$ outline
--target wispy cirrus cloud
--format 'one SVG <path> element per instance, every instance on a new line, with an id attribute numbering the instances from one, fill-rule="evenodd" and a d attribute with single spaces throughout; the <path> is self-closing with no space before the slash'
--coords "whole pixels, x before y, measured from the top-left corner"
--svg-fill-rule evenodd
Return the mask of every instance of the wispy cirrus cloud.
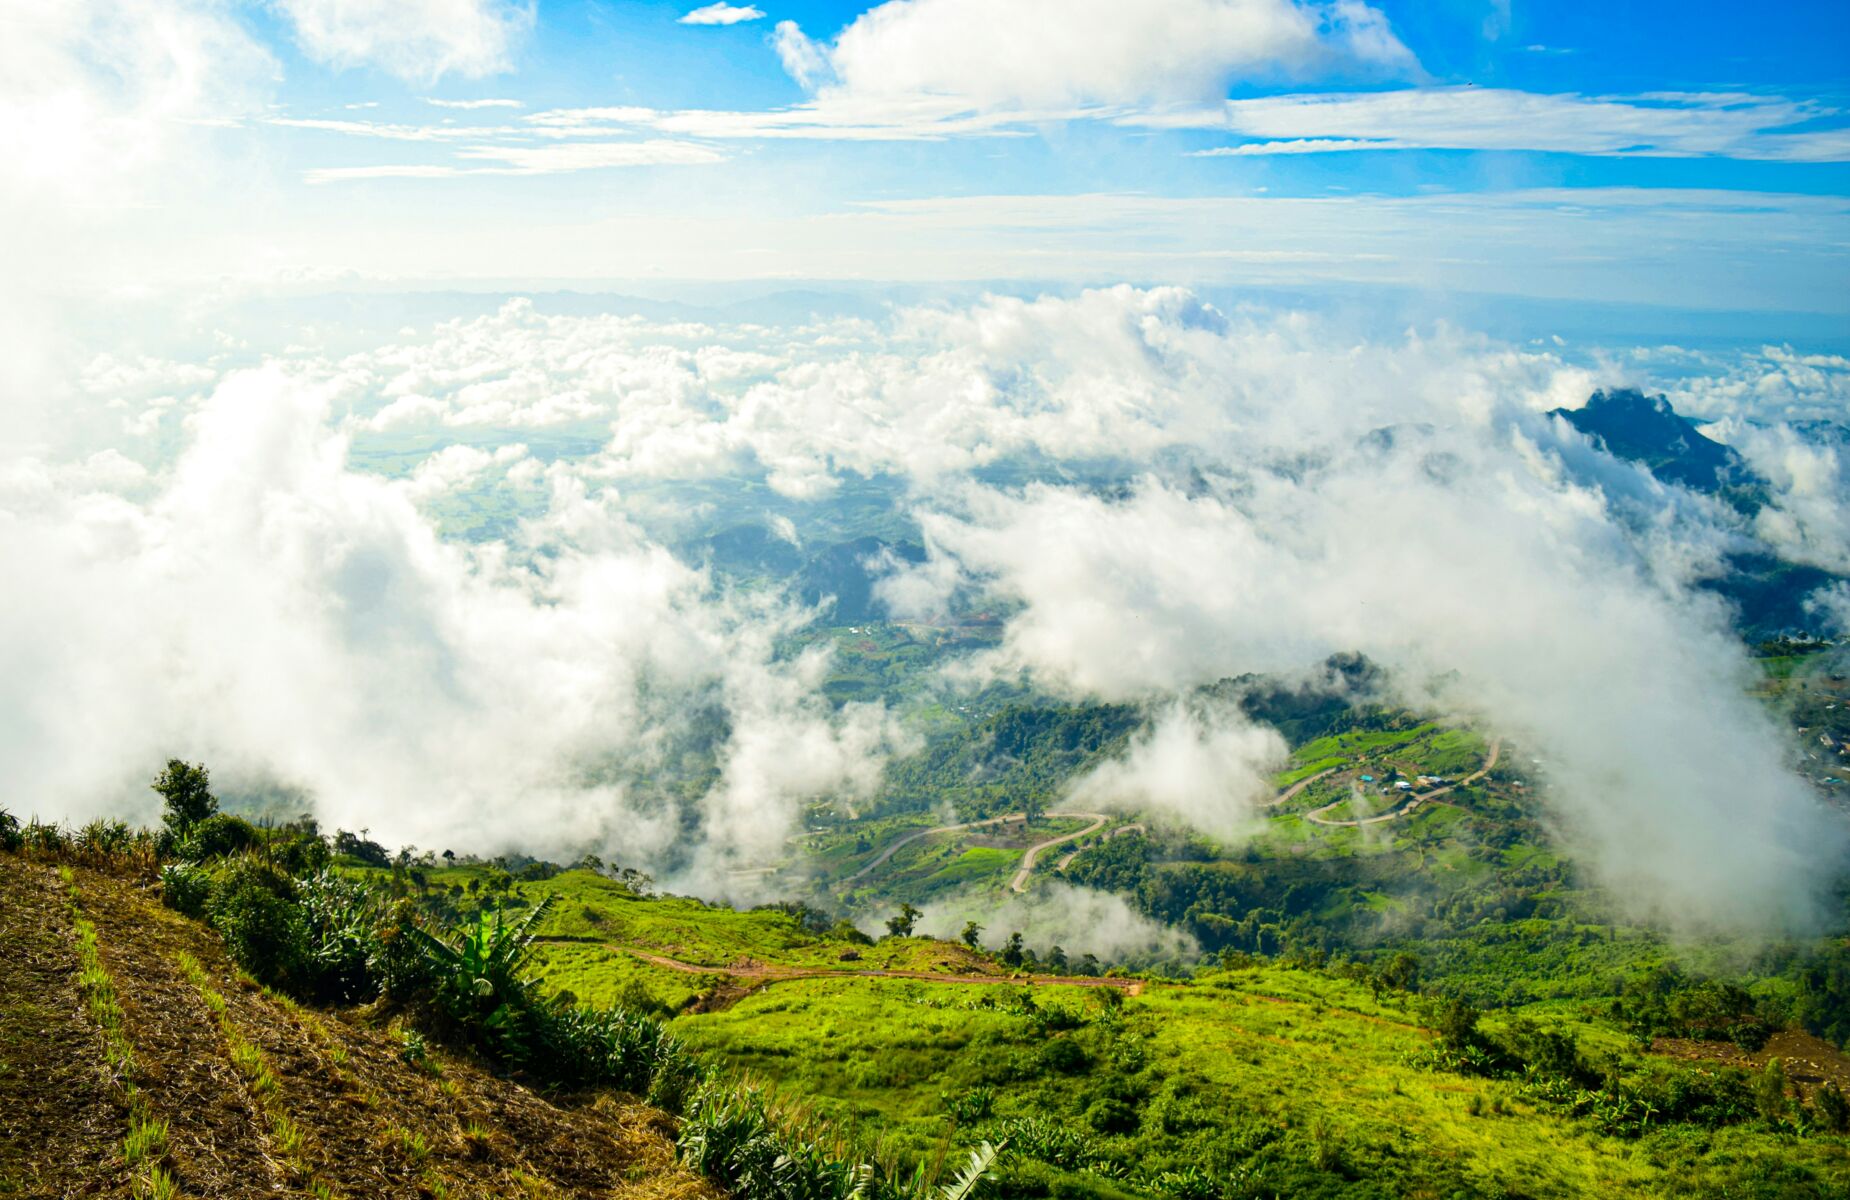
<path id="1" fill-rule="evenodd" d="M 452 109 L 469 110 L 496 108 L 520 108 L 525 106 L 522 101 L 507 98 L 449 99 L 426 97 L 424 102 L 435 107 Z"/>
<path id="2" fill-rule="evenodd" d="M 525 120 L 554 136 L 594 136 L 610 125 L 646 127 L 675 135 L 716 139 L 933 140 L 981 136 L 1028 136 L 1047 124 L 1090 121 L 1154 130 L 1231 133 L 1247 140 L 1189 152 L 1204 157 L 1432 149 L 1529 151 L 1608 157 L 1709 157 L 1764 161 L 1831 162 L 1850 160 L 1850 128 L 1832 127 L 1840 112 L 1816 101 L 1743 93 L 1658 93 L 1598 97 L 1465 87 L 1421 87 L 1372 92 L 1291 94 L 1187 106 L 1081 104 L 1032 108 L 983 106 L 961 96 L 917 92 L 872 95 L 827 88 L 805 103 L 767 110 L 662 110 L 633 106 L 542 111 Z"/>
<path id="3" fill-rule="evenodd" d="M 1850 129 L 1811 127 L 1840 117 L 1838 111 L 1815 101 L 1741 92 L 1661 92 L 1622 96 L 1538 93 L 1466 86 L 1242 98 L 1201 109 L 1130 113 L 1114 118 L 1120 124 L 1150 128 L 1220 130 L 1254 140 L 1202 152 L 1213 155 L 1254 155 L 1327 151 L 1427 149 L 1536 151 L 1600 156 L 1709 157 L 1783 161 L 1842 161 L 1850 158 Z"/>
<path id="4" fill-rule="evenodd" d="M 304 181 L 314 184 L 380 179 L 446 179 L 466 176 L 497 175 L 535 176 L 608 168 L 711 164 L 724 161 L 725 156 L 710 146 L 669 139 L 649 139 L 637 141 L 603 142 L 595 141 L 529 145 L 475 145 L 456 150 L 460 163 L 380 164 L 317 168 L 305 172 Z"/>
<path id="5" fill-rule="evenodd" d="M 443 125 L 414 125 L 358 120 L 277 117 L 268 119 L 270 124 L 283 127 L 390 140 L 418 142 L 485 138 L 508 132 L 504 128 Z"/>

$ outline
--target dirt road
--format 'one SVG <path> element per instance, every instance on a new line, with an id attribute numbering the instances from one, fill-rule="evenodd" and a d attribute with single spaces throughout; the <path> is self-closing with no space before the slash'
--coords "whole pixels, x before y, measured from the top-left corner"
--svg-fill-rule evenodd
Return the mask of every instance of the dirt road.
<path id="1" fill-rule="evenodd" d="M 1439 798 L 1461 787 L 1474 783 L 1489 773 L 1496 765 L 1500 756 L 1501 739 L 1493 739 L 1486 762 L 1479 770 L 1455 783 L 1423 793 L 1408 793 L 1396 807 L 1386 812 L 1363 818 L 1346 820 L 1327 818 L 1320 815 L 1346 802 L 1349 797 L 1344 797 L 1305 814 L 1304 819 L 1325 826 L 1357 827 L 1387 821 L 1409 814 L 1422 804 Z"/>
<path id="2" fill-rule="evenodd" d="M 1105 835 L 1106 839 L 1110 839 L 1136 832 L 1147 832 L 1147 827 L 1142 823 L 1134 823 L 1115 828 Z M 1081 851 L 1076 849 L 1067 853 L 1056 863 L 1055 871 L 1063 871 L 1071 864 Z"/>
<path id="3" fill-rule="evenodd" d="M 720 975 L 767 984 L 805 978 L 851 979 L 869 977 L 916 980 L 930 982 L 982 985 L 1024 984 L 1115 988 L 1133 997 L 1142 993 L 1143 980 L 1085 976 L 1032 975 L 1020 977 L 1004 974 L 990 975 L 891 969 L 848 970 L 777 965 L 744 958 L 724 966 L 709 966 L 686 962 L 633 947 L 610 944 L 610 949 L 622 952 L 655 966 L 685 973 Z"/>
<path id="4" fill-rule="evenodd" d="M 1269 801 L 1266 801 L 1264 806 L 1271 807 L 1282 804 L 1290 800 L 1312 784 L 1335 772 L 1338 768 L 1332 767 L 1305 778 L 1285 790 Z"/>
<path id="5" fill-rule="evenodd" d="M 954 824 L 922 830 L 906 836 L 889 845 L 880 855 L 858 871 L 842 880 L 842 885 L 852 884 L 885 863 L 901 848 L 923 838 L 940 834 L 985 827 L 1025 820 L 1024 814 L 1016 813 L 979 821 Z"/>
<path id="6" fill-rule="evenodd" d="M 999 817 L 978 821 L 953 824 L 918 831 L 898 839 L 867 865 L 841 881 L 843 887 L 854 883 L 885 863 L 899 850 L 916 841 L 931 836 L 1024 821 L 1024 814 L 1012 813 Z M 1106 814 L 1066 812 L 1046 812 L 1045 817 L 1090 820 L 1092 824 L 1078 831 L 1050 839 L 1032 846 L 1026 851 L 1020 868 L 1011 883 L 1011 889 L 1018 893 L 1026 891 L 1026 881 L 1041 852 L 1064 843 L 1087 836 L 1111 819 Z"/>
<path id="7" fill-rule="evenodd" d="M 1085 837 L 1101 828 L 1110 819 L 1106 814 L 1088 813 L 1047 813 L 1048 816 L 1092 820 L 1092 824 L 1080 830 L 1036 844 L 1026 851 L 1019 869 L 1011 883 L 1011 890 L 1017 893 L 1025 893 L 1028 879 L 1041 852 L 1064 843 Z"/>

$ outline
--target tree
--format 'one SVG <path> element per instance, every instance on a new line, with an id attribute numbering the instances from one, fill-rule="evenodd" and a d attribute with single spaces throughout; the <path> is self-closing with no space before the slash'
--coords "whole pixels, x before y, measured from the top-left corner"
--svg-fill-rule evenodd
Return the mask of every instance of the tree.
<path id="1" fill-rule="evenodd" d="M 975 949 L 979 946 L 980 936 L 984 927 L 973 920 L 968 920 L 961 933 L 961 939 L 965 945 Z"/>
<path id="2" fill-rule="evenodd" d="M 1419 959 L 1410 953 L 1401 950 L 1377 965 L 1375 976 L 1383 987 L 1401 991 L 1411 991 L 1417 984 L 1419 973 Z"/>
<path id="3" fill-rule="evenodd" d="M 165 769 L 152 784 L 152 789 L 162 796 L 165 802 L 164 823 L 176 837 L 185 835 L 193 826 L 217 812 L 218 803 L 209 788 L 209 773 L 203 764 L 190 764 L 178 759 L 169 759 Z"/>
<path id="4" fill-rule="evenodd" d="M 1850 1101 L 1836 1082 L 1827 1082 L 1816 1092 L 1815 1105 L 1820 1123 L 1833 1133 L 1850 1133 Z"/>
<path id="5" fill-rule="evenodd" d="M 1773 1056 L 1768 1062 L 1756 1085 L 1756 1104 L 1762 1118 L 1769 1123 L 1782 1122 L 1791 1112 L 1787 1094 L 1787 1080 L 1782 1059 Z"/>
<path id="6" fill-rule="evenodd" d="M 917 921 L 923 912 L 909 902 L 903 902 L 898 915 L 886 921 L 886 927 L 891 935 L 897 937 L 911 937 Z"/>
<path id="7" fill-rule="evenodd" d="M 1001 953 L 1002 961 L 1011 967 L 1020 966 L 1023 960 L 1023 938 L 1019 932 L 1012 932 L 1009 937 Z"/>
<path id="8" fill-rule="evenodd" d="M 1064 949 L 1055 944 L 1050 950 L 1046 959 L 1046 965 L 1050 971 L 1057 973 L 1065 973 L 1068 968 L 1068 959 Z"/>

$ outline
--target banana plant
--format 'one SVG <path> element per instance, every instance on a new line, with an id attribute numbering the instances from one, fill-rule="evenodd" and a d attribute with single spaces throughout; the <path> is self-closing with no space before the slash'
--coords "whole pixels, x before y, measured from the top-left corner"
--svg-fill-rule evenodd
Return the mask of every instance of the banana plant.
<path id="1" fill-rule="evenodd" d="M 456 1014 L 498 1007 L 518 998 L 526 987 L 520 973 L 527 961 L 536 925 L 551 911 L 555 898 L 549 895 L 518 921 L 508 923 L 499 909 L 462 928 L 454 945 L 419 926 L 412 929 L 412 935 L 437 975 L 443 1000 Z"/>
<path id="2" fill-rule="evenodd" d="M 941 1200 L 968 1200 L 977 1195 L 981 1184 L 993 1177 L 992 1172 L 994 1166 L 1006 1146 L 1006 1141 L 995 1145 L 985 1141 L 971 1151 L 970 1158 L 950 1183 L 942 1185 L 939 1190 Z"/>

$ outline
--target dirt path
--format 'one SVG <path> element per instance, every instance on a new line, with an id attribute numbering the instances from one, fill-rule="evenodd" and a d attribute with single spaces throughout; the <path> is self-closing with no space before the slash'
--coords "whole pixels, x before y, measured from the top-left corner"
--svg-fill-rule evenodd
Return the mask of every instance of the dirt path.
<path id="1" fill-rule="evenodd" d="M 1025 813 L 1012 813 L 983 820 L 945 825 L 914 832 L 895 841 L 864 867 L 840 881 L 839 887 L 845 888 L 867 875 L 888 861 L 897 851 L 914 842 L 932 836 L 1025 821 Z M 1046 812 L 1045 817 L 1092 820 L 1092 826 L 1032 846 L 1026 851 L 1021 867 L 1010 885 L 1014 892 L 1024 892 L 1026 879 L 1041 851 L 1094 832 L 1111 818 L 1103 814 L 1062 812 Z"/>
<path id="2" fill-rule="evenodd" d="M 1320 815 L 1345 803 L 1350 798 L 1344 797 L 1304 814 L 1304 819 L 1317 824 L 1332 827 L 1357 827 L 1388 821 L 1411 813 L 1424 803 L 1436 800 L 1460 787 L 1467 786 L 1482 778 L 1495 768 L 1500 756 L 1501 742 L 1499 738 L 1492 741 L 1487 759 L 1479 770 L 1455 783 L 1423 793 L 1408 793 L 1395 808 L 1373 816 L 1356 819 L 1332 819 Z"/>
<path id="3" fill-rule="evenodd" d="M 0 855 L 0 944 L 6 948 L 0 959 L 0 1195 L 59 1197 L 70 1195 L 124 1196 L 128 1181 L 116 1150 L 127 1128 L 127 1116 L 102 1072 L 102 1038 L 75 989 L 78 966 L 65 895 L 53 868 Z"/>
<path id="4" fill-rule="evenodd" d="M 1338 768 L 1332 767 L 1301 780 L 1265 803 L 1264 807 L 1272 807 L 1280 805 L 1292 799 L 1312 784 L 1335 772 Z"/>
<path id="5" fill-rule="evenodd" d="M 1051 817 L 1065 817 L 1077 819 L 1091 819 L 1092 823 L 1078 831 L 1050 839 L 1032 846 L 1026 851 L 1018 871 L 1011 882 L 1011 890 L 1017 893 L 1026 892 L 1028 879 L 1041 852 L 1064 843 L 1085 837 L 1101 828 L 1110 819 L 1106 814 L 1088 813 L 1047 813 Z"/>
<path id="6" fill-rule="evenodd" d="M 842 880 L 841 886 L 846 886 L 865 876 L 885 863 L 899 850 L 915 841 L 935 835 L 986 827 L 1018 821 L 1025 821 L 1025 814 L 1016 813 L 979 821 L 953 824 L 921 830 L 901 838 L 890 845 L 877 857 L 858 871 Z"/>
<path id="7" fill-rule="evenodd" d="M 903 979 L 943 983 L 994 985 L 1018 983 L 1096 988 L 1101 987 L 1116 988 L 1131 996 L 1141 995 L 1143 980 L 1082 976 L 1031 975 L 1027 976 L 938 973 L 926 971 L 891 969 L 842 970 L 779 965 L 744 959 L 719 967 L 691 963 L 628 946 L 609 944 L 609 948 L 661 968 L 687 973 L 728 976 L 768 984 L 806 978 L 851 979 L 869 977 Z"/>
<path id="8" fill-rule="evenodd" d="M 1135 832 L 1147 832 L 1147 826 L 1140 822 L 1117 827 L 1106 834 L 1106 839 L 1111 839 L 1123 835 Z M 1064 871 L 1071 864 L 1081 851 L 1077 848 L 1067 853 L 1056 863 L 1055 871 Z"/>

